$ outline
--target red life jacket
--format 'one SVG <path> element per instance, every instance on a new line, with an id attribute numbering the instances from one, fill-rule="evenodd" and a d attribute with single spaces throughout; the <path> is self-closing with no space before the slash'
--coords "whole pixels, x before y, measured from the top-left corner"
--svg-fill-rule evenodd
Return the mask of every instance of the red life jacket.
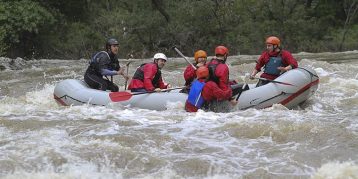
<path id="1" fill-rule="evenodd" d="M 210 77 L 210 81 L 213 81 L 217 83 L 219 87 L 223 90 L 227 90 L 229 87 L 229 69 L 227 65 L 226 66 L 225 61 L 218 60 L 214 58 L 208 64 L 209 73 Z"/>
<path id="2" fill-rule="evenodd" d="M 139 66 L 141 67 L 138 67 L 135 73 L 132 78 L 134 79 L 138 79 L 139 80 L 144 81 L 144 66 L 147 64 L 152 64 L 156 65 L 157 69 L 157 71 L 152 81 L 152 83 L 155 88 L 159 88 L 159 80 L 161 76 L 161 71 L 159 67 L 158 68 L 158 64 L 154 63 L 145 63 L 141 65 Z"/>

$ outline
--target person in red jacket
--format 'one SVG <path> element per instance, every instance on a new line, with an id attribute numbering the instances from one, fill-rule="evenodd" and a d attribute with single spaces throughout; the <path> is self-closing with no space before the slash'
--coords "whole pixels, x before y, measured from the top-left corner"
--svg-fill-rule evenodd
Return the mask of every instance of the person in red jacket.
<path id="1" fill-rule="evenodd" d="M 167 60 L 167 58 L 165 54 L 161 53 L 158 53 L 154 55 L 154 61 L 151 63 L 147 63 L 143 64 L 139 67 L 137 69 L 134 75 L 133 76 L 128 88 L 130 90 L 133 92 L 143 92 L 154 91 L 159 91 L 162 89 L 166 89 L 168 88 L 168 84 L 164 83 L 162 78 L 161 71 L 161 70 L 164 66 Z"/>
<path id="2" fill-rule="evenodd" d="M 190 63 L 186 68 L 184 72 L 185 86 L 189 88 L 190 88 L 191 84 L 194 80 L 196 77 L 196 72 L 192 65 Z M 197 50 L 194 55 L 195 63 L 193 65 L 197 68 L 201 67 L 206 65 L 207 58 L 207 54 L 206 52 L 202 50 Z"/>
<path id="3" fill-rule="evenodd" d="M 226 64 L 227 57 L 229 53 L 229 50 L 224 46 L 217 46 L 215 49 L 215 56 L 207 65 L 210 75 L 210 80 L 211 80 L 217 83 L 220 89 L 225 90 L 223 91 L 229 90 L 231 91 L 229 80 L 229 69 L 227 65 Z"/>
<path id="4" fill-rule="evenodd" d="M 204 66 L 200 67 L 196 70 L 196 75 L 198 79 L 193 82 L 192 85 L 188 98 L 185 105 L 185 110 L 188 112 L 197 112 L 199 108 L 200 109 L 205 107 L 203 106 L 209 106 L 211 102 L 218 101 L 226 101 L 231 98 L 231 89 L 229 88 L 225 90 L 220 89 L 218 85 L 213 81 L 208 81 L 209 79 L 209 71 L 207 67 Z M 210 108 L 206 108 L 209 109 L 210 111 Z"/>
<path id="5" fill-rule="evenodd" d="M 252 72 L 250 76 L 251 79 L 254 79 L 256 74 L 261 71 L 261 68 L 264 67 L 264 71 L 261 75 L 260 78 L 265 78 L 269 80 L 273 80 L 279 76 L 283 73 L 291 69 L 297 68 L 298 64 L 296 60 L 295 60 L 290 52 L 286 50 L 283 50 L 280 46 L 280 41 L 279 37 L 271 36 L 266 39 L 266 51 L 263 52 L 259 58 L 255 67 Z M 269 81 L 259 80 L 258 84 L 255 86 L 261 86 L 266 84 L 270 82 Z"/>

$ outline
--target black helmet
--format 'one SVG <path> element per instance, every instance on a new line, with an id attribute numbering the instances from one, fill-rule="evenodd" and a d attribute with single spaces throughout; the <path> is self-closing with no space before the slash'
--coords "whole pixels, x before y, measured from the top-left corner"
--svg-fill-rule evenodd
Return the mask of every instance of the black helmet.
<path id="1" fill-rule="evenodd" d="M 106 44 L 106 48 L 109 49 L 110 46 L 113 45 L 119 45 L 118 41 L 116 39 L 112 38 L 111 38 L 107 40 Z"/>

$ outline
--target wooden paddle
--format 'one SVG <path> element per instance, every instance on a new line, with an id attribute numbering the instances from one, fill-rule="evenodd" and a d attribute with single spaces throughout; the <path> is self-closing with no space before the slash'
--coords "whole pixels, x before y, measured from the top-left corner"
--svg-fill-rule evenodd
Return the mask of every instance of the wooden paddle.
<path id="1" fill-rule="evenodd" d="M 242 93 L 245 89 L 248 84 L 247 83 L 248 78 L 249 80 L 249 75 L 251 74 L 247 73 L 246 72 L 244 79 L 243 78 L 244 84 L 245 85 L 243 85 L 241 90 L 243 90 L 237 95 L 236 100 L 237 102 Z"/>
<path id="2" fill-rule="evenodd" d="M 129 70 L 129 66 L 132 61 L 129 61 L 126 65 L 126 75 L 128 76 Z M 125 83 L 125 90 L 127 90 L 127 88 L 128 78 L 126 78 Z"/>
<path id="3" fill-rule="evenodd" d="M 179 48 L 178 50 L 175 46 L 173 48 L 180 56 L 184 58 L 187 62 L 188 63 L 196 70 L 198 69 L 187 59 L 188 58 L 184 56 L 180 50 L 179 52 Z"/>
<path id="4" fill-rule="evenodd" d="M 185 86 L 181 87 L 178 87 L 166 89 L 164 89 L 160 91 L 152 91 L 140 92 L 136 92 L 132 93 L 124 91 L 120 92 L 113 92 L 109 93 L 109 95 L 110 99 L 114 102 L 117 102 L 129 100 L 132 96 L 136 95 L 152 93 L 163 92 L 165 92 L 177 89 L 181 89 L 185 87 Z"/>
<path id="5" fill-rule="evenodd" d="M 127 60 L 128 62 L 126 64 L 126 76 L 128 77 L 129 69 L 129 66 L 132 61 L 128 61 L 132 58 L 133 58 L 133 56 L 131 53 L 126 56 L 128 56 Z M 127 78 L 126 77 L 125 84 L 125 90 L 127 90 L 127 88 L 128 78 Z"/>

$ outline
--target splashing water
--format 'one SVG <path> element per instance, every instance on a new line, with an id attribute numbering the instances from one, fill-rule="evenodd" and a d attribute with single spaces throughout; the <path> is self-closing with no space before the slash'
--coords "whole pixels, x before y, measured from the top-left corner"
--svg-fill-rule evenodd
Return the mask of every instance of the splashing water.
<path id="1" fill-rule="evenodd" d="M 186 113 L 180 104 L 169 104 L 169 109 L 165 111 L 155 111 L 130 108 L 114 104 L 106 106 L 92 106 L 88 105 L 64 107 L 58 106 L 53 98 L 53 90 L 58 81 L 69 78 L 83 79 L 87 60 L 39 60 L 27 61 L 25 67 L 8 69 L 0 71 L 0 176 L 6 178 L 213 178 L 357 178 L 358 146 L 358 130 L 357 111 L 358 97 L 357 64 L 358 52 L 312 54 L 306 53 L 295 54 L 301 59 L 299 65 L 315 69 L 321 79 L 317 93 L 297 109 L 289 110 L 281 105 L 275 105 L 269 108 L 260 110 L 254 109 L 224 113 L 205 112 L 200 110 L 196 113 Z M 254 67 L 257 56 L 241 56 L 229 58 L 230 78 L 240 79 Z M 163 67 L 164 78 L 174 86 L 183 86 L 182 72 L 186 65 L 184 60 L 175 59 L 175 65 Z M 138 59 L 129 70 L 132 75 L 136 66 L 147 60 Z M 125 84 L 122 78 L 114 78 L 117 84 Z"/>

